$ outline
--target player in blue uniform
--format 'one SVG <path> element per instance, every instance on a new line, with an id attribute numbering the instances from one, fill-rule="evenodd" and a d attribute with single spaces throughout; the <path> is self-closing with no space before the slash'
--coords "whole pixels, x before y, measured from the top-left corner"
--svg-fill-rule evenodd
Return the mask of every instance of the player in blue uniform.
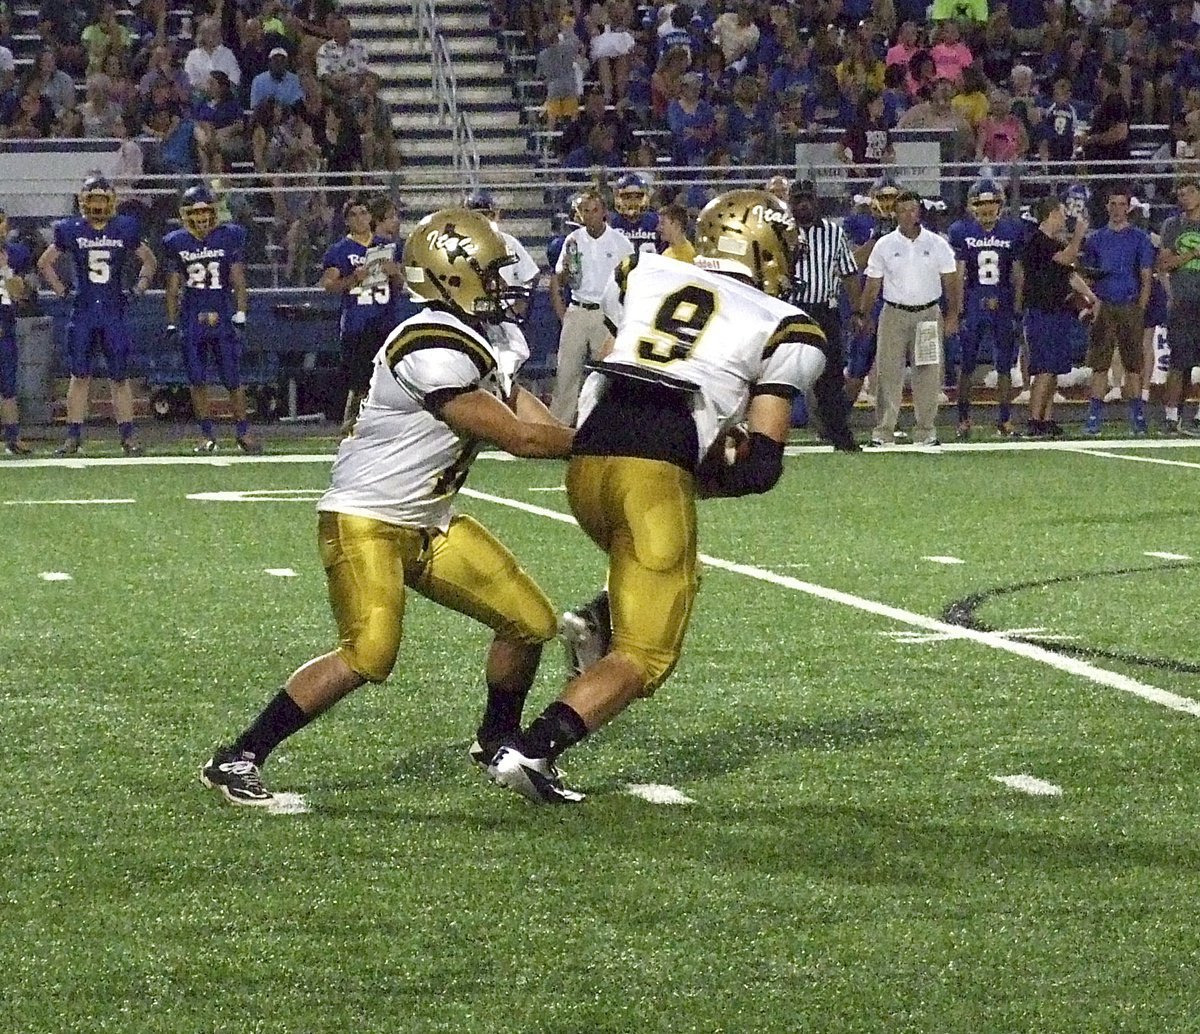
<path id="1" fill-rule="evenodd" d="M 369 387 L 375 356 L 396 324 L 395 282 L 402 280 L 402 270 L 396 259 L 396 243 L 373 232 L 371 211 L 365 202 L 353 200 L 345 203 L 342 215 L 348 234 L 328 248 L 322 260 L 323 271 L 319 286 L 329 293 L 342 295 L 340 327 L 341 363 L 349 387 L 344 411 L 343 433 L 349 433 L 358 414 L 359 406 Z"/>
<path id="2" fill-rule="evenodd" d="M 898 183 L 891 176 L 881 176 L 872 183 L 866 202 L 844 220 L 843 227 L 852 246 L 859 269 L 863 270 L 878 239 L 895 229 L 895 200 L 899 193 Z M 865 380 L 874 366 L 876 354 L 876 330 L 883 303 L 882 296 L 876 303 L 872 317 L 865 327 L 852 331 L 849 341 L 846 371 L 846 393 L 851 405 L 857 401 Z"/>
<path id="3" fill-rule="evenodd" d="M 32 291 L 28 278 L 33 269 L 32 257 L 28 249 L 21 243 L 8 241 L 9 226 L 6 212 L 0 209 L 0 426 L 3 432 L 5 454 L 13 456 L 29 455 L 31 451 L 20 438 L 17 392 L 18 349 L 15 332 L 16 305 Z"/>
<path id="4" fill-rule="evenodd" d="M 984 340 L 991 344 L 992 360 L 997 376 L 997 396 L 999 403 L 997 434 L 1011 436 L 1011 372 L 1019 356 L 1019 339 L 1016 327 L 1023 289 L 1022 270 L 1019 258 L 1025 232 L 1017 219 L 1001 215 L 1004 198 L 1003 188 L 989 179 L 974 182 L 967 195 L 970 215 L 951 224 L 948 235 L 964 285 L 965 311 L 958 337 L 961 356 L 957 387 L 958 438 L 968 438 L 971 430 L 970 395 L 973 375 Z"/>
<path id="5" fill-rule="evenodd" d="M 203 438 L 195 451 L 209 454 L 217 449 L 207 383 L 209 356 L 215 357 L 220 380 L 229 393 L 235 423 L 235 443 L 244 453 L 261 454 L 262 446 L 249 436 L 245 389 L 241 383 L 241 361 L 248 304 L 248 292 L 244 262 L 245 230 L 231 223 L 219 224 L 215 200 L 207 186 L 195 186 L 184 192 L 179 211 L 183 227 L 166 235 L 162 241 L 168 269 L 165 300 L 168 338 L 178 340 L 182 350 L 195 415 Z"/>
<path id="6" fill-rule="evenodd" d="M 626 237 L 638 252 L 657 253 L 659 249 L 657 232 L 659 220 L 658 212 L 650 210 L 651 192 L 648 180 L 641 173 L 629 172 L 620 177 L 614 188 L 614 204 L 615 212 L 610 221 L 611 226 Z"/>
<path id="7" fill-rule="evenodd" d="M 97 346 L 103 351 L 123 452 L 135 456 L 142 451 L 134 435 L 132 390 L 128 378 L 128 363 L 132 347 L 124 279 L 135 257 L 142 263 L 133 293 L 140 296 L 150 287 L 158 263 L 151 249 L 141 240 L 136 222 L 130 217 L 117 214 L 117 196 L 106 178 L 94 174 L 85 181 L 78 195 L 79 215 L 55 222 L 53 242 L 38 259 L 38 272 L 56 295 L 65 298 L 69 290 L 56 271 L 58 257 L 69 256 L 74 274 L 74 302 L 67 334 L 67 354 L 70 379 L 67 400 L 68 438 L 55 452 L 56 457 L 78 453 L 87 416 L 92 362 Z"/>

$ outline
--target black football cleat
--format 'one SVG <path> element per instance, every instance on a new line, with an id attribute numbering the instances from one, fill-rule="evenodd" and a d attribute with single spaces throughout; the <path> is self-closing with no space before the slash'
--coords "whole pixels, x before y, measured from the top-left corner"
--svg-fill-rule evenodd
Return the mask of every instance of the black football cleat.
<path id="1" fill-rule="evenodd" d="M 4 453 L 9 456 L 26 456 L 31 455 L 33 450 L 18 438 L 4 442 Z"/>
<path id="2" fill-rule="evenodd" d="M 256 439 L 246 436 L 236 438 L 236 446 L 244 453 L 250 455 L 259 455 L 263 454 L 263 445 Z"/>
<path id="3" fill-rule="evenodd" d="M 503 746 L 496 753 L 487 767 L 487 774 L 492 781 L 517 793 L 534 803 L 541 804 L 560 804 L 577 803 L 585 800 L 585 795 L 567 788 L 563 783 L 561 774 L 552 762 L 545 758 L 528 758 L 514 746 Z"/>
<path id="4" fill-rule="evenodd" d="M 231 748 L 218 748 L 200 770 L 200 781 L 206 787 L 217 790 L 232 804 L 242 806 L 268 806 L 275 802 L 275 796 L 263 786 L 260 769 L 247 755 Z"/>
<path id="5" fill-rule="evenodd" d="M 81 450 L 81 440 L 69 436 L 62 444 L 53 451 L 52 455 L 59 458 L 77 455 Z"/>
<path id="6" fill-rule="evenodd" d="M 135 457 L 144 455 L 144 450 L 139 442 L 132 438 L 122 439 L 120 444 L 123 452 L 126 456 Z"/>
<path id="7" fill-rule="evenodd" d="M 195 446 L 194 452 L 198 454 L 211 454 L 217 452 L 217 442 L 213 439 L 204 439 Z"/>

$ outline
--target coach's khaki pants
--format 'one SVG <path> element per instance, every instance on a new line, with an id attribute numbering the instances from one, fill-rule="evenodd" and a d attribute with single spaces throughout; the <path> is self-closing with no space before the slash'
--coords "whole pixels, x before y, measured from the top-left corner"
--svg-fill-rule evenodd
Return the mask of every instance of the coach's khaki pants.
<path id="1" fill-rule="evenodd" d="M 555 418 L 569 425 L 574 423 L 580 391 L 584 378 L 584 363 L 590 358 L 596 358 L 608 335 L 602 311 L 598 309 L 587 309 L 573 304 L 566 311 L 562 324 L 557 359 L 557 369 L 550 410 Z"/>
<path id="2" fill-rule="evenodd" d="M 876 368 L 877 374 L 876 410 L 877 422 L 872 435 L 874 439 L 889 443 L 896 428 L 901 402 L 906 360 L 912 359 L 918 325 L 936 319 L 941 335 L 942 321 L 939 306 L 935 303 L 918 312 L 910 312 L 884 304 L 878 323 Z M 915 422 L 913 441 L 919 443 L 935 437 L 935 426 L 942 380 L 941 349 L 939 362 L 912 367 L 911 375 Z"/>

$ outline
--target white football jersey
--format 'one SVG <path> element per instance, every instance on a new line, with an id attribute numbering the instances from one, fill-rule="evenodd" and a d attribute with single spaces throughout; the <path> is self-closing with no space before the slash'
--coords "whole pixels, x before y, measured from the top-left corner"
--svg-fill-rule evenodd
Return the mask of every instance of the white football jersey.
<path id="1" fill-rule="evenodd" d="M 342 441 L 333 465 L 331 485 L 317 505 L 318 510 L 355 514 L 398 525 L 446 529 L 453 514 L 453 501 L 483 443 L 460 437 L 431 411 L 438 401 L 469 390 L 483 389 L 506 401 L 512 388 L 495 348 L 479 333 L 451 313 L 438 309 L 424 309 L 396 327 L 375 357 L 372 378 L 352 435 Z"/>
<path id="2" fill-rule="evenodd" d="M 721 434 L 742 419 L 755 388 L 776 385 L 806 391 L 824 369 L 823 334 L 807 313 L 734 278 L 659 255 L 641 254 L 621 265 L 610 282 L 602 304 L 607 322 L 616 329 L 614 348 L 599 366 L 625 376 L 675 386 L 690 393 L 699 442 L 698 463 Z M 579 424 L 587 417 L 605 389 L 607 377 L 593 372 L 586 380 L 581 394 Z"/>

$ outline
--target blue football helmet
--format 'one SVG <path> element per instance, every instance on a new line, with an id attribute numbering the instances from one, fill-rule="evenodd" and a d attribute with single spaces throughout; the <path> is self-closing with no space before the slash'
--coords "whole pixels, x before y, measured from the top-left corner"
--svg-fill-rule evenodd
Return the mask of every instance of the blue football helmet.
<path id="1" fill-rule="evenodd" d="M 179 210 L 181 220 L 185 228 L 197 239 L 203 239 L 216 227 L 218 221 L 215 198 L 210 189 L 202 184 L 186 189 L 182 197 Z"/>
<path id="2" fill-rule="evenodd" d="M 972 184 L 968 192 L 967 208 L 980 223 L 987 225 L 993 224 L 998 220 L 1005 196 L 1003 188 L 992 179 L 981 179 Z"/>
<path id="3" fill-rule="evenodd" d="M 465 199 L 463 207 L 469 210 L 477 211 L 494 220 L 498 211 L 494 198 L 491 193 L 482 190 L 473 192 Z"/>
<path id="4" fill-rule="evenodd" d="M 99 174 L 92 174 L 86 178 L 77 196 L 80 213 L 89 222 L 95 224 L 105 224 L 115 216 L 117 207 L 117 197 L 114 188 L 106 178 Z"/>
<path id="5" fill-rule="evenodd" d="M 618 213 L 628 218 L 635 219 L 647 211 L 650 206 L 651 187 L 648 179 L 640 173 L 632 172 L 622 175 L 617 181 L 614 188 L 614 206 Z"/>

